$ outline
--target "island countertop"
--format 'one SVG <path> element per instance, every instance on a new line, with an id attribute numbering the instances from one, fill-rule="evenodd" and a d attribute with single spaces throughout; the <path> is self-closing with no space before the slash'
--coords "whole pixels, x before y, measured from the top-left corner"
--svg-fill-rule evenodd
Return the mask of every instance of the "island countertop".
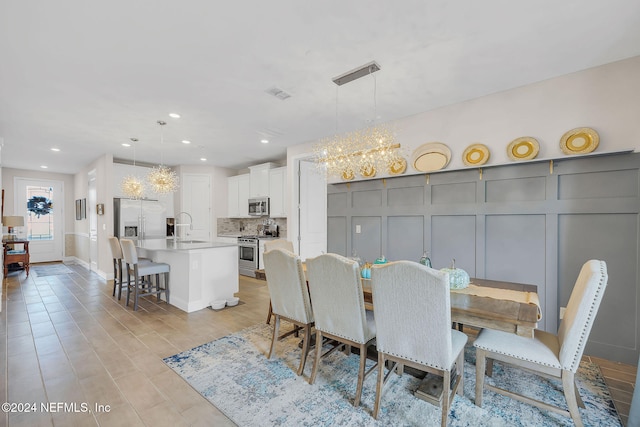
<path id="1" fill-rule="evenodd" d="M 145 239 L 136 241 L 136 246 L 141 249 L 157 251 L 170 251 L 174 252 L 179 251 L 185 251 L 220 248 L 237 246 L 237 244 L 217 241 L 206 241 L 198 240 L 178 241 L 174 242 L 173 239 Z"/>

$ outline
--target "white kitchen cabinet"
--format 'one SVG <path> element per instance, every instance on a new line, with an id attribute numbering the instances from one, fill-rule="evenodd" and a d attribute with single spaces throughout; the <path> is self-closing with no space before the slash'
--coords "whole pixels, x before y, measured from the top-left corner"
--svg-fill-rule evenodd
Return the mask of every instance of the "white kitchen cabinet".
<path id="1" fill-rule="evenodd" d="M 250 175 L 247 174 L 228 177 L 228 217 L 233 218 L 244 217 L 248 217 L 248 202 L 250 191 Z"/>
<path id="2" fill-rule="evenodd" d="M 271 169 L 269 172 L 269 186 L 270 208 L 270 217 L 275 218 L 287 218 L 285 202 L 286 196 L 286 167 L 281 167 L 279 168 Z"/>
<path id="3" fill-rule="evenodd" d="M 248 167 L 250 170 L 250 197 L 260 197 L 269 196 L 269 185 L 270 171 L 274 165 L 271 163 L 266 163 Z"/>
<path id="4" fill-rule="evenodd" d="M 211 175 L 205 174 L 184 173 L 181 177 L 181 187 L 180 191 L 181 199 L 180 210 L 190 215 L 182 214 L 176 218 L 176 224 L 190 224 L 189 227 L 181 227 L 182 229 L 176 231 L 180 237 L 190 240 L 210 240 L 211 236 Z"/>

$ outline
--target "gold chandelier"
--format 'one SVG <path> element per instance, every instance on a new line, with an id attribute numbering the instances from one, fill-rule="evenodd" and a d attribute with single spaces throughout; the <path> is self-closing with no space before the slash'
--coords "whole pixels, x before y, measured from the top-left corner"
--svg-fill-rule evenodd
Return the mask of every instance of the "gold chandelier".
<path id="1" fill-rule="evenodd" d="M 147 181 L 151 187 L 152 191 L 158 194 L 165 194 L 177 191 L 179 184 L 179 178 L 176 173 L 176 172 L 163 165 L 163 138 L 162 127 L 167 123 L 161 120 L 157 121 L 161 128 L 161 145 L 160 149 L 161 155 L 161 163 L 150 171 L 147 177 Z"/>
<path id="2" fill-rule="evenodd" d="M 145 187 L 144 182 L 139 178 L 135 175 L 126 175 L 121 184 L 121 188 L 124 194 L 128 197 L 132 199 L 140 199 L 144 197 Z M 133 144 L 133 148 L 134 154 L 133 159 L 133 163 L 134 169 L 136 164 L 136 158 L 135 143 L 139 140 L 135 138 L 130 138 Z"/>
<path id="3" fill-rule="evenodd" d="M 358 174 L 365 178 L 374 177 L 378 171 L 396 174 L 400 165 L 407 163 L 400 152 L 400 144 L 396 142 L 394 132 L 386 125 L 380 124 L 341 135 L 337 134 L 333 137 L 324 139 L 313 146 L 314 157 L 319 170 L 325 173 L 327 177 L 338 177 L 344 180 L 352 180 Z M 379 70 L 380 66 L 374 61 L 333 79 L 333 82 L 339 86 Z M 374 119 L 376 116 L 376 83 L 374 75 Z M 336 129 L 337 127 L 337 94 L 336 96 Z"/>

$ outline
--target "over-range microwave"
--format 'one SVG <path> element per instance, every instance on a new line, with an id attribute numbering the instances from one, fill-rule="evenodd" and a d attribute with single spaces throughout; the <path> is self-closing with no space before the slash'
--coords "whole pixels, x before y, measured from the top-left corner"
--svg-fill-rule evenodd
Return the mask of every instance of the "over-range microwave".
<path id="1" fill-rule="evenodd" d="M 269 197 L 259 197 L 257 198 L 250 198 L 248 201 L 248 214 L 252 216 L 268 216 L 270 212 L 270 204 Z"/>

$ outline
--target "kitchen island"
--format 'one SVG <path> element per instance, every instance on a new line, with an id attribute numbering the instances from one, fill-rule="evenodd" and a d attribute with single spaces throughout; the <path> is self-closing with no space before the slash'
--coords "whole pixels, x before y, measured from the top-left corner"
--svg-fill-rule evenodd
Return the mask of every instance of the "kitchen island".
<path id="1" fill-rule="evenodd" d="M 226 300 L 232 298 L 239 289 L 238 264 L 238 248 L 236 244 L 212 241 L 208 242 L 200 241 L 175 241 L 171 239 L 147 239 L 136 242 L 138 256 L 149 258 L 156 262 L 161 262 L 169 264 L 171 269 L 169 276 L 170 296 L 170 304 L 187 312 L 197 311 L 210 306 L 212 300 Z"/>

